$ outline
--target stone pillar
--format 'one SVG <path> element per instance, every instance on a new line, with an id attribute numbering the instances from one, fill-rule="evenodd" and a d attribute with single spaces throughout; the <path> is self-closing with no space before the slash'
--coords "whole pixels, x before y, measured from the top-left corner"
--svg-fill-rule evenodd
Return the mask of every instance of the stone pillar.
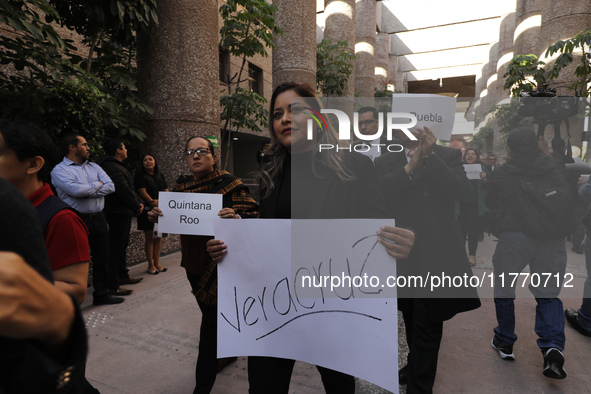
<path id="1" fill-rule="evenodd" d="M 219 105 L 218 30 L 218 5 L 216 0 L 158 0 L 158 26 L 152 26 L 149 31 L 138 34 L 138 88 L 140 97 L 154 109 L 154 113 L 148 118 L 145 130 L 147 137 L 143 148 L 156 156 L 160 169 L 165 175 L 170 187 L 178 176 L 189 172 L 182 154 L 187 138 L 194 135 L 220 137 L 219 117 L 220 113 Z"/>
<path id="2" fill-rule="evenodd" d="M 534 54 L 539 57 L 539 39 L 541 22 L 542 18 L 541 13 L 541 4 L 542 0 L 517 0 L 516 9 L 514 40 L 514 55 L 523 55 Z"/>
<path id="3" fill-rule="evenodd" d="M 356 35 L 355 54 L 356 58 L 355 67 L 355 93 L 360 97 L 374 97 L 376 52 L 376 5 L 375 0 L 357 0 L 356 7 Z"/>
<path id="4" fill-rule="evenodd" d="M 391 82 L 389 81 L 389 77 L 390 47 L 390 34 L 379 32 L 376 38 L 375 61 L 375 82 L 374 86 L 385 90 L 388 83 L 394 83 L 394 77 Z"/>
<path id="5" fill-rule="evenodd" d="M 500 27 L 496 67 L 494 80 L 489 80 L 488 87 L 488 95 L 493 98 L 495 102 L 497 102 L 504 98 L 508 98 L 511 94 L 509 90 L 504 90 L 505 79 L 503 76 L 507 69 L 508 64 L 513 57 L 513 39 L 515 28 L 515 13 L 513 12 L 502 16 Z"/>
<path id="6" fill-rule="evenodd" d="M 587 1 L 571 0 L 564 0 L 560 2 L 555 2 L 548 0 L 542 0 L 541 6 L 542 22 L 539 41 L 540 45 L 537 55 L 541 57 L 544 56 L 547 47 L 560 40 L 565 40 L 573 37 L 582 31 L 591 29 L 591 2 Z M 570 85 L 575 82 L 576 78 L 574 74 L 574 69 L 579 63 L 577 59 L 580 55 L 580 51 L 574 53 L 575 59 L 567 68 L 561 70 L 559 78 L 551 81 L 551 87 L 555 87 L 563 85 Z M 570 95 L 574 95 L 574 91 L 570 91 L 565 88 L 558 88 L 558 94 Z M 549 69 L 553 63 L 549 58 L 544 60 L 547 64 L 546 68 Z"/>
<path id="7" fill-rule="evenodd" d="M 275 0 L 274 4 L 279 8 L 276 17 L 278 25 L 284 30 L 283 36 L 274 36 L 275 49 L 273 51 L 273 88 L 285 82 L 293 81 L 302 83 L 306 82 L 316 88 L 316 0 Z"/>
<path id="8" fill-rule="evenodd" d="M 325 9 L 324 11 L 326 18 L 324 38 L 330 40 L 334 43 L 341 41 L 347 41 L 349 46 L 349 51 L 354 54 L 355 37 L 356 33 L 355 22 L 355 11 L 356 9 L 355 0 L 325 0 Z M 345 97 L 354 97 L 355 89 L 355 71 L 354 68 L 348 82 L 348 88 L 345 92 Z"/>

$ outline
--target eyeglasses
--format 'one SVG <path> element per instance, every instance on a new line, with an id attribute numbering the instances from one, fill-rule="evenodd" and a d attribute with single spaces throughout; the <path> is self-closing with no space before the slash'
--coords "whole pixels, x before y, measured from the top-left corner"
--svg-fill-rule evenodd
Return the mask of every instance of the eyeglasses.
<path id="1" fill-rule="evenodd" d="M 371 120 L 367 120 L 358 122 L 359 127 L 365 126 L 368 127 L 373 123 L 378 121 L 374 119 L 369 119 Z"/>
<path id="2" fill-rule="evenodd" d="M 212 152 L 207 148 L 199 148 L 197 149 L 190 149 L 185 151 L 184 153 L 186 158 L 194 157 L 194 155 L 196 152 L 199 157 L 203 157 Z"/>

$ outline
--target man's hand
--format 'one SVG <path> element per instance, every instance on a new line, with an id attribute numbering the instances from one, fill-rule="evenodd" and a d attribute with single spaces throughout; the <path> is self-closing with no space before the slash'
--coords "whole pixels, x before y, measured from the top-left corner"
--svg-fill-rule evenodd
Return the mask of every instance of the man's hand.
<path id="1" fill-rule="evenodd" d="M 549 156 L 552 156 L 549 150 L 548 143 L 546 139 L 543 136 L 539 136 L 538 141 L 538 147 L 541 152 Z"/>
<path id="2" fill-rule="evenodd" d="M 393 257 L 399 259 L 404 259 L 408 257 L 414 245 L 415 239 L 415 235 L 413 231 L 403 228 L 388 226 L 382 226 L 377 233 L 379 237 L 379 242 L 385 247 L 388 254 Z"/>
<path id="3" fill-rule="evenodd" d="M 227 247 L 222 240 L 212 239 L 206 243 L 207 249 L 206 249 L 210 256 L 214 262 L 218 262 L 227 252 Z"/>
<path id="4" fill-rule="evenodd" d="M 151 222 L 156 223 L 158 222 L 158 218 L 159 216 L 163 216 L 163 214 L 160 208 L 156 207 L 155 207 L 148 211 L 148 220 Z"/>
<path id="5" fill-rule="evenodd" d="M 11 252 L 0 252 L 0 335 L 17 339 L 27 339 L 38 340 L 46 350 L 53 352 L 59 351 L 69 335 L 74 318 L 74 305 L 70 297 L 61 291 L 41 276 L 18 255 Z"/>
<path id="6" fill-rule="evenodd" d="M 419 165 L 422 161 L 423 155 L 422 150 L 420 142 L 419 145 L 416 147 L 415 152 L 405 167 L 404 167 L 407 174 L 410 175 Z"/>
<path id="7" fill-rule="evenodd" d="M 424 128 L 418 128 L 419 134 L 419 144 L 421 147 L 421 158 L 433 153 L 433 147 L 436 145 L 437 139 L 429 128 L 425 126 Z"/>

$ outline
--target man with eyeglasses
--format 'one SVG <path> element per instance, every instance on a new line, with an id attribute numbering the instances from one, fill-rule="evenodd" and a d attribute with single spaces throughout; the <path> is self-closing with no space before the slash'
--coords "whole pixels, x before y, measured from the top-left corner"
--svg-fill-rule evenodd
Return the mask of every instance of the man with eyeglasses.
<path id="1" fill-rule="evenodd" d="M 123 302 L 123 298 L 113 296 L 108 290 L 118 288 L 118 284 L 112 275 L 114 271 L 109 254 L 109 234 L 108 225 L 104 213 L 105 197 L 115 191 L 114 183 L 99 165 L 89 161 L 90 153 L 90 148 L 85 138 L 76 134 L 67 134 L 62 139 L 61 143 L 65 158 L 51 171 L 51 180 L 56 189 L 59 198 L 76 210 L 84 221 L 89 231 L 89 242 L 93 266 L 93 305 L 116 304 Z"/>
<path id="2" fill-rule="evenodd" d="M 358 128 L 361 134 L 366 135 L 375 135 L 378 131 L 379 126 L 378 111 L 373 107 L 362 107 L 358 112 Z M 385 146 L 379 147 L 378 144 L 387 144 L 384 133 L 383 133 L 382 137 L 379 137 L 372 141 L 359 141 L 355 143 L 364 143 L 371 147 L 367 152 L 359 150 L 358 152 L 366 155 L 373 161 L 376 157 L 380 156 Z"/>

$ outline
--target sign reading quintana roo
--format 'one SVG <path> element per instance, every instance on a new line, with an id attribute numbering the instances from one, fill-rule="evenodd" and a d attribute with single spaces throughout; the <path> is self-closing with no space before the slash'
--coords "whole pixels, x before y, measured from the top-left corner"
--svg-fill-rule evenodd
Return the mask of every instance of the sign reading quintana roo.
<path id="1" fill-rule="evenodd" d="M 415 115 L 417 121 L 416 126 L 422 128 L 426 125 L 439 140 L 450 141 L 455 120 L 456 102 L 456 98 L 431 94 L 394 94 L 392 97 L 392 111 L 398 113 L 405 112 Z"/>
<path id="2" fill-rule="evenodd" d="M 195 235 L 204 235 L 213 236 L 213 219 L 218 217 L 217 214 L 222 208 L 222 194 L 163 192 L 159 192 L 159 208 L 163 211 L 163 216 L 159 218 L 159 232 L 164 233 Z"/>
<path id="3" fill-rule="evenodd" d="M 393 225 L 393 219 L 288 220 L 282 219 L 235 220 L 219 219 L 214 221 L 215 237 L 224 241 L 228 248 L 227 254 L 218 266 L 218 339 L 218 357 L 241 356 L 267 356 L 299 360 L 343 372 L 377 384 L 393 392 L 398 393 L 398 374 L 397 301 L 394 295 L 383 295 L 385 277 L 375 289 L 371 298 L 368 290 L 349 284 L 332 289 L 330 280 L 325 287 L 318 287 L 318 279 L 332 276 L 339 280 L 344 275 L 354 275 L 361 278 L 383 272 L 395 275 L 395 259 L 388 256 L 383 246 L 377 242 L 376 230 L 385 224 Z M 313 286 L 305 292 L 302 286 Z M 303 232 L 306 237 L 296 241 Z"/>

